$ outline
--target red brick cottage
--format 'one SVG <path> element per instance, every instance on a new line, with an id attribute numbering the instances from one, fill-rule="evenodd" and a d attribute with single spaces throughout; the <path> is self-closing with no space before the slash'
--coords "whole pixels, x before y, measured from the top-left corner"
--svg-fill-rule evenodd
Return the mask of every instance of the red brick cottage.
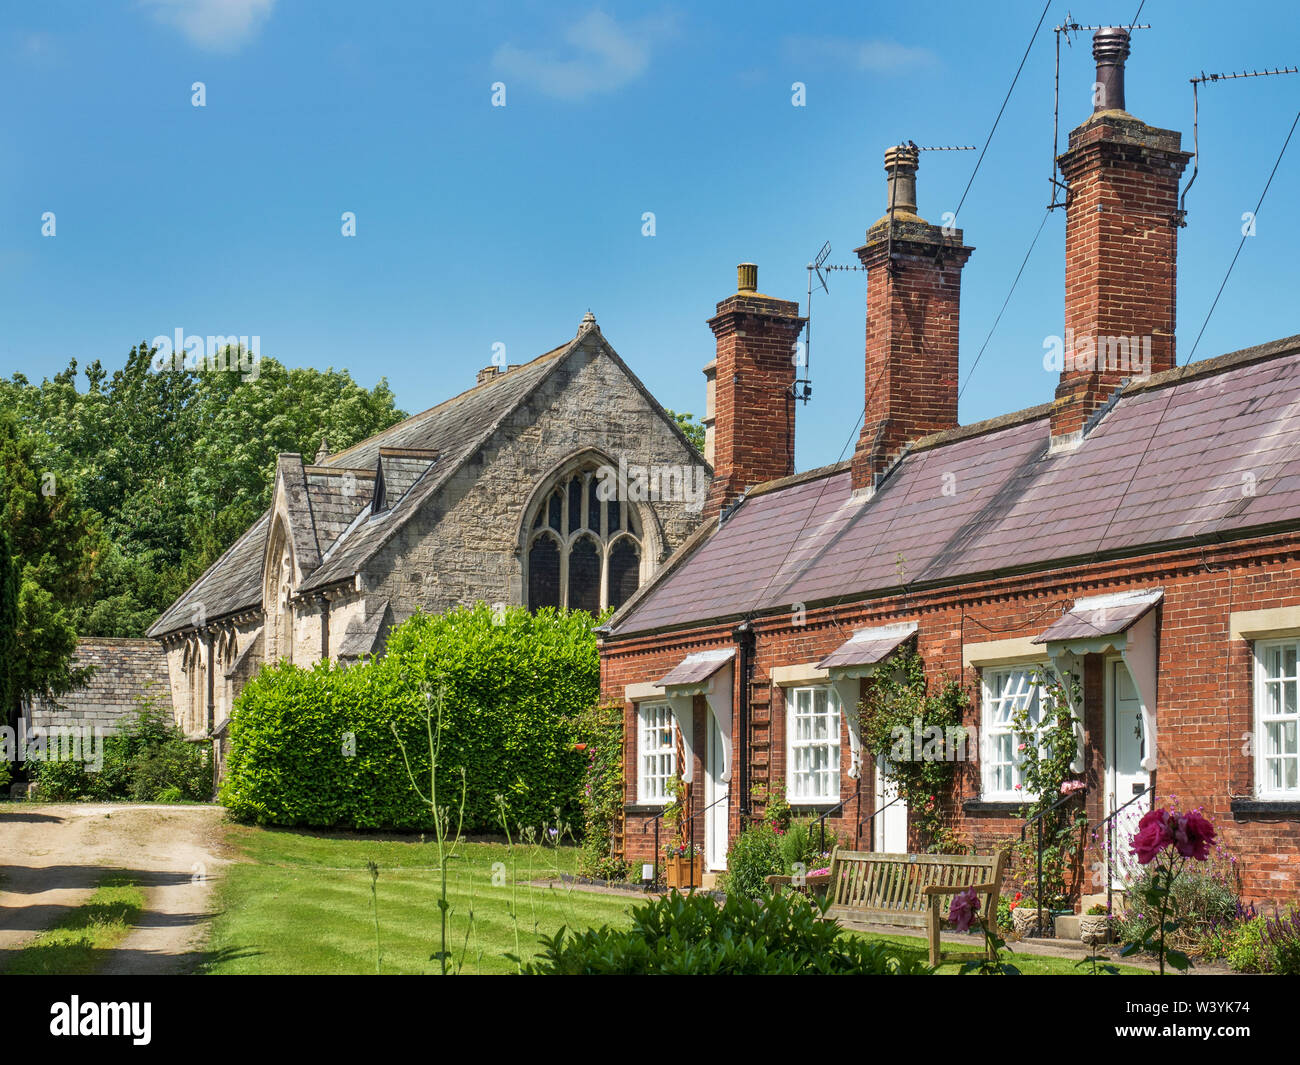
<path id="1" fill-rule="evenodd" d="M 1079 677 L 1085 812 L 1093 826 L 1143 788 L 1206 808 L 1239 858 L 1247 896 L 1295 898 L 1300 867 L 1300 439 L 1300 335 L 1180 368 L 1174 350 L 1177 191 L 1188 158 L 1176 132 L 1150 127 L 1124 111 L 1122 74 L 1128 33 L 1109 29 L 1093 41 L 1108 102 L 1072 132 L 1060 165 L 1068 183 L 1064 352 L 1055 402 L 968 426 L 957 426 L 959 275 L 973 249 L 915 214 L 915 149 L 895 148 L 886 155 L 891 211 L 869 228 L 858 256 L 867 269 L 865 424 L 851 461 L 794 475 L 791 345 L 801 326 L 797 304 L 759 295 L 752 266 L 742 266 L 740 291 L 716 305 L 716 361 L 707 368 L 715 472 L 707 522 L 601 632 L 602 693 L 625 707 L 625 857 L 648 862 L 670 777 L 687 779 L 707 869 L 723 869 L 729 843 L 756 812 L 755 786 L 781 783 L 797 810 L 831 813 L 829 824 L 863 849 L 902 851 L 919 845 L 915 826 L 859 740 L 858 701 L 876 666 L 898 645 L 913 643 L 932 681 L 956 678 L 968 695 L 979 742 L 940 801 L 949 826 L 981 852 L 1019 833 L 1023 795 L 1008 715 L 1040 697 L 1031 677 L 1042 667 Z"/>

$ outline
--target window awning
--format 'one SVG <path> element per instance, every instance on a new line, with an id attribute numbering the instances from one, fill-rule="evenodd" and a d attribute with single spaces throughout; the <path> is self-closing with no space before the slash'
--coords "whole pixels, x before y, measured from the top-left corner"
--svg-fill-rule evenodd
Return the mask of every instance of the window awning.
<path id="1" fill-rule="evenodd" d="M 723 767 L 721 778 L 724 782 L 730 780 L 732 765 L 731 723 L 732 715 L 732 661 L 736 654 L 735 647 L 692 653 L 653 685 L 663 689 L 678 725 L 684 754 L 681 778 L 686 783 L 693 781 L 695 755 L 693 725 L 693 701 L 695 695 L 703 695 L 717 723 L 722 743 Z"/>
<path id="2" fill-rule="evenodd" d="M 1034 639 L 1034 643 L 1044 645 L 1058 677 L 1070 673 L 1082 678 L 1082 656 L 1093 653 L 1119 652 L 1141 697 L 1144 730 L 1147 738 L 1146 752 L 1141 764 L 1144 770 L 1153 771 L 1156 766 L 1156 706 L 1158 663 L 1155 608 L 1163 599 L 1163 589 L 1157 588 L 1080 599 L 1060 618 Z M 1072 768 L 1082 772 L 1082 746 L 1080 742 L 1080 756 Z M 1082 708 L 1071 704 L 1070 709 L 1079 722 Z"/>
<path id="3" fill-rule="evenodd" d="M 917 631 L 917 622 L 908 622 L 858 630 L 852 636 L 819 662 L 818 667 L 827 671 L 831 686 L 836 692 L 846 724 L 850 743 L 850 765 L 848 774 L 851 779 L 860 779 L 862 760 L 862 749 L 859 704 L 861 678 L 872 674 L 882 662 Z"/>

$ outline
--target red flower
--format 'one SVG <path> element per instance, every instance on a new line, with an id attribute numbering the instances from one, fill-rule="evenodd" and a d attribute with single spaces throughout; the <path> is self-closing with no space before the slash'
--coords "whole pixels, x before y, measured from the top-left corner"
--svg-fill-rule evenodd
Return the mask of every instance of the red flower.
<path id="1" fill-rule="evenodd" d="M 579 752 L 585 751 L 588 746 L 586 743 L 579 743 L 574 745 L 573 750 Z"/>

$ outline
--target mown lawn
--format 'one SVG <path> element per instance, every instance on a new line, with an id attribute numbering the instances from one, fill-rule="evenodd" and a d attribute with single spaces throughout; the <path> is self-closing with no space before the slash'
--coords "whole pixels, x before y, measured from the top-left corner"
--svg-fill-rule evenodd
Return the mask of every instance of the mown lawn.
<path id="1" fill-rule="evenodd" d="M 376 972 L 376 929 L 369 861 L 377 865 L 379 971 L 385 974 L 425 974 L 439 972 L 439 878 L 435 843 L 401 838 L 367 838 L 233 826 L 228 837 L 244 859 L 228 868 L 217 890 L 218 910 L 203 971 L 215 974 L 372 974 Z M 552 934 L 562 927 L 627 926 L 629 909 L 639 897 L 530 886 L 528 881 L 574 871 L 577 848 L 493 843 L 462 843 L 448 867 L 452 968 L 468 973 L 512 973 L 517 967 L 506 955 L 535 956 L 538 934 Z M 1011 960 L 1027 974 L 1076 974 L 1074 959 L 1016 954 Z M 910 936 L 880 936 L 904 953 L 925 957 L 925 940 Z M 947 964 L 939 972 L 957 973 L 959 964 Z"/>
<path id="2" fill-rule="evenodd" d="M 228 837 L 245 859 L 227 869 L 217 892 L 218 909 L 203 971 L 214 973 L 374 974 L 376 970 L 376 930 L 369 861 L 377 863 L 379 971 L 386 974 L 438 973 L 440 880 L 436 844 L 400 839 L 369 839 L 234 826 Z M 467 973 L 512 973 L 517 967 L 505 955 L 518 953 L 525 961 L 536 954 L 538 933 L 552 934 L 563 925 L 577 928 L 627 924 L 626 911 L 637 897 L 530 887 L 528 881 L 574 870 L 577 848 L 486 843 L 461 844 L 447 871 L 452 967 Z"/>

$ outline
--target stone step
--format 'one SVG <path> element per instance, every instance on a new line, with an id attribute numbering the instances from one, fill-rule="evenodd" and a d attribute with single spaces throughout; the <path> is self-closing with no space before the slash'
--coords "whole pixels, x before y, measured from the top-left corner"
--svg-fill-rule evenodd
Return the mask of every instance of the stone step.
<path id="1" fill-rule="evenodd" d="M 1064 915 L 1056 917 L 1054 923 L 1055 935 L 1058 940 L 1066 940 L 1079 941 L 1080 932 L 1078 915 Z"/>

